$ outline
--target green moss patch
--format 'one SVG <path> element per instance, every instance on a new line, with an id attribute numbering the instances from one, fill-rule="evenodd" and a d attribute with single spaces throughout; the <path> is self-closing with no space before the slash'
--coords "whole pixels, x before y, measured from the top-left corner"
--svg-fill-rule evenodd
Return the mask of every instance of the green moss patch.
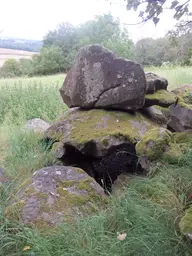
<path id="1" fill-rule="evenodd" d="M 138 112 L 132 114 L 127 112 L 115 111 L 109 111 L 97 109 L 93 109 L 88 111 L 78 110 L 70 112 L 62 118 L 60 118 L 59 122 L 54 125 L 49 129 L 47 133 L 47 137 L 54 140 L 66 142 L 68 141 L 75 145 L 82 145 L 87 142 L 99 140 L 106 145 L 108 137 L 122 138 L 125 139 L 129 142 L 133 143 L 140 139 L 148 130 L 157 126 L 156 124 Z"/>
<path id="2" fill-rule="evenodd" d="M 62 171 L 56 170 L 53 176 L 50 176 L 50 180 L 43 181 L 43 176 L 38 180 L 39 175 L 35 175 L 33 179 L 29 179 L 22 183 L 18 190 L 10 201 L 10 205 L 6 209 L 6 217 L 9 219 L 23 222 L 27 225 L 34 225 L 40 229 L 50 229 L 50 227 L 56 227 L 63 222 L 69 222 L 74 221 L 79 217 L 83 217 L 96 212 L 100 209 L 105 207 L 107 203 L 107 199 L 103 191 L 95 181 L 82 170 L 78 168 L 73 168 L 73 174 L 68 175 L 76 175 L 75 172 L 83 174 L 80 179 L 65 179 L 65 175 L 62 177 Z M 50 190 L 46 188 L 49 181 Z M 48 173 L 43 173 L 43 175 L 49 175 Z"/>
<path id="3" fill-rule="evenodd" d="M 183 99 L 180 95 L 178 98 L 178 105 L 182 108 L 192 109 L 192 104 L 185 101 L 184 98 Z"/>
<path id="4" fill-rule="evenodd" d="M 159 90 L 152 94 L 147 94 L 145 97 L 145 106 L 147 106 L 158 105 L 163 107 L 167 107 L 175 103 L 177 99 L 177 96 L 173 93 L 169 92 L 165 90 Z"/>
<path id="5" fill-rule="evenodd" d="M 144 156 L 148 159 L 152 161 L 159 159 L 162 156 L 170 142 L 172 134 L 167 130 L 163 128 L 159 128 L 155 129 L 152 129 L 146 133 L 142 140 L 138 142 L 136 146 L 136 150 L 137 154 L 139 157 Z"/>

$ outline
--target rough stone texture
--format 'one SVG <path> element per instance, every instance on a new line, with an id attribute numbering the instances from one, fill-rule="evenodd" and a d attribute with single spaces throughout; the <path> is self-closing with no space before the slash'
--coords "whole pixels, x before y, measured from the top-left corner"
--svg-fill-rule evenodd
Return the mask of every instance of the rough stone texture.
<path id="1" fill-rule="evenodd" d="M 172 130 L 178 132 L 182 132 L 189 129 L 192 129 L 192 104 L 186 104 L 183 100 L 179 99 L 178 103 L 171 106 L 170 107 L 170 120 L 168 123 L 168 127 Z"/>
<path id="2" fill-rule="evenodd" d="M 79 216 L 86 216 L 91 213 L 96 211 L 97 207 L 101 206 L 101 203 L 106 203 L 106 199 L 102 188 L 82 170 L 78 168 L 59 166 L 53 166 L 40 169 L 41 170 L 35 172 L 32 177 L 21 185 L 18 190 L 7 209 L 6 208 L 7 217 L 19 220 L 24 223 L 32 223 L 41 228 L 48 228 L 52 226 L 55 226 L 65 221 L 75 220 Z"/>
<path id="3" fill-rule="evenodd" d="M 150 167 L 152 162 L 162 158 L 163 155 L 169 146 L 172 136 L 171 132 L 164 128 L 156 128 L 148 131 L 145 135 L 136 145 L 136 152 L 139 158 L 139 162 L 141 165 L 143 169 L 148 170 Z"/>
<path id="4" fill-rule="evenodd" d="M 60 92 L 64 102 L 70 107 L 97 108 L 133 109 L 138 109 L 143 107 L 146 90 L 146 81 L 145 74 L 140 65 L 132 61 L 117 57 L 116 55 L 99 45 L 90 45 L 82 48 L 77 56 L 74 64 L 66 76 L 63 86 L 60 90 Z"/>
<path id="5" fill-rule="evenodd" d="M 177 96 L 181 97 L 186 104 L 192 104 L 192 84 L 185 84 L 176 89 L 171 92 L 175 93 Z"/>
<path id="6" fill-rule="evenodd" d="M 192 141 L 192 130 L 190 131 L 181 132 L 177 133 L 178 132 L 172 133 L 164 128 L 156 128 L 147 132 L 143 138 L 137 143 L 136 148 L 136 152 L 139 158 L 139 162 L 142 168 L 148 171 L 150 167 L 158 161 L 165 161 L 171 164 L 178 164 L 178 161 L 182 158 L 185 153 L 189 151 Z"/>
<path id="7" fill-rule="evenodd" d="M 145 74 L 147 82 L 147 94 L 152 94 L 158 90 L 162 89 L 166 90 L 168 85 L 168 83 L 167 79 L 159 77 L 159 76 L 151 72 L 146 72 Z"/>
<path id="8" fill-rule="evenodd" d="M 59 158 L 67 165 L 78 166 L 84 170 L 100 184 L 103 178 L 104 182 L 103 186 L 105 187 L 105 183 L 109 184 L 111 179 L 112 184 L 114 182 L 119 174 L 123 172 L 141 172 L 140 167 L 137 163 L 138 161 L 135 150 L 135 143 L 140 140 L 149 129 L 159 126 L 150 120 L 139 112 L 133 113 L 118 111 L 109 111 L 97 109 L 89 110 L 76 109 L 67 111 L 61 119 L 46 131 L 46 138 L 59 142 L 58 146 L 58 150 L 55 148 L 57 155 L 59 151 Z M 61 144 L 63 142 L 63 150 Z M 62 152 L 64 152 L 62 157 L 61 158 Z"/>
<path id="9" fill-rule="evenodd" d="M 157 123 L 161 124 L 161 125 L 166 127 L 169 120 L 169 118 L 165 115 L 161 109 L 162 108 L 158 108 L 158 106 L 150 106 L 152 107 L 148 107 L 143 109 L 143 113 L 144 113 L 152 120 Z"/>
<path id="10" fill-rule="evenodd" d="M 36 133 L 41 132 L 45 132 L 50 126 L 50 124 L 49 124 L 43 120 L 39 118 L 33 118 L 35 119 L 28 120 L 25 126 L 25 129 L 31 131 L 35 132 Z"/>
<path id="11" fill-rule="evenodd" d="M 186 212 L 184 216 L 181 220 L 179 224 L 180 230 L 182 234 L 188 237 L 188 238 L 192 240 L 192 207 L 190 208 L 186 211 Z"/>
<path id="12" fill-rule="evenodd" d="M 58 142 L 62 142 L 65 148 L 71 146 L 75 148 L 79 151 L 86 155 L 98 158 L 106 155 L 111 148 L 127 143 L 133 145 L 143 137 L 146 132 L 150 129 L 159 126 L 140 113 L 138 112 L 133 113 L 117 111 L 110 111 L 97 109 L 89 110 L 84 110 L 76 108 L 72 112 L 71 110 L 64 113 L 63 117 L 54 124 L 47 130 L 45 134 L 46 138 L 51 139 Z M 67 154 L 67 149 L 64 153 Z"/>
<path id="13" fill-rule="evenodd" d="M 174 93 L 166 91 L 167 90 L 159 90 L 153 94 L 146 94 L 145 99 L 145 107 L 147 107 L 151 106 L 156 105 L 164 107 L 168 107 L 176 102 L 177 98 L 177 97 Z"/>

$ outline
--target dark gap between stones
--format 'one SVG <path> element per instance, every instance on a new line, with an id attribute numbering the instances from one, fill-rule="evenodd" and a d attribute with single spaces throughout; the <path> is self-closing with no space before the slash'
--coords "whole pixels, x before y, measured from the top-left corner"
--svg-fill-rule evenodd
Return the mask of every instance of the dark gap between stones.
<path id="1" fill-rule="evenodd" d="M 118 146 L 114 146 L 110 148 L 105 156 L 98 158 L 91 156 L 87 154 L 84 154 L 71 145 L 65 145 L 66 153 L 60 160 L 66 165 L 78 167 L 84 170 L 87 174 L 95 179 L 104 189 L 106 193 L 112 193 L 112 186 L 114 182 L 120 174 L 124 173 L 137 174 L 141 175 L 146 173 L 138 162 L 138 158 L 135 149 L 135 145 L 127 144 L 129 143 L 125 143 Z M 92 143 L 86 148 L 86 152 L 93 153 L 94 147 L 94 143 Z"/>

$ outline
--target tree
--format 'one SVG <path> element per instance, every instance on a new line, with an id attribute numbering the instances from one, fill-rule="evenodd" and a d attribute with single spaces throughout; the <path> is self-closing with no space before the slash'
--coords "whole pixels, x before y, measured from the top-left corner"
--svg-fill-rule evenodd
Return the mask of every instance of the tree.
<path id="1" fill-rule="evenodd" d="M 164 11 L 165 10 L 169 9 L 174 11 L 174 15 L 173 17 L 177 20 L 178 20 L 185 16 L 189 18 L 192 16 L 192 12 L 189 9 L 189 4 L 190 0 L 184 0 L 186 1 L 178 0 L 170 0 L 172 1 L 166 0 L 123 0 L 127 2 L 127 10 L 130 10 L 139 11 L 139 15 L 138 15 L 141 20 L 138 24 L 140 24 L 152 19 L 155 25 L 159 22 L 160 18 L 160 16 Z M 189 20 L 186 22 L 192 23 L 192 20 Z"/>
<path id="2" fill-rule="evenodd" d="M 58 28 L 53 31 L 50 31 L 44 38 L 43 42 L 43 46 L 47 47 L 51 46 L 55 46 L 60 48 L 62 51 L 63 58 L 65 59 L 66 63 L 70 64 L 67 66 L 66 64 L 66 68 L 69 68 L 74 57 L 76 53 L 79 48 L 79 39 L 77 31 L 77 28 L 72 25 L 73 24 L 67 23 L 61 23 L 58 27 Z"/>
<path id="3" fill-rule="evenodd" d="M 1 76 L 4 77 L 9 77 L 20 76 L 21 72 L 19 63 L 14 59 L 10 59 L 6 60 L 1 69 Z"/>
<path id="4" fill-rule="evenodd" d="M 32 59 L 33 74 L 38 75 L 45 75 L 57 73 L 66 71 L 66 67 L 68 67 L 68 63 L 66 63 L 66 61 L 63 56 L 61 48 L 60 48 L 56 46 L 52 46 L 48 47 L 42 47 L 42 48 L 39 55 L 34 55 Z"/>
<path id="5" fill-rule="evenodd" d="M 132 50 L 133 44 L 132 40 L 129 39 L 129 37 L 127 29 L 122 27 L 119 20 L 114 18 L 110 13 L 100 16 L 96 16 L 94 20 L 89 21 L 83 24 L 79 27 L 80 46 L 83 46 L 89 44 L 100 44 L 113 51 L 119 56 L 122 57 L 130 58 L 132 55 Z"/>
<path id="6" fill-rule="evenodd" d="M 19 63 L 21 75 L 24 76 L 31 76 L 33 74 L 32 65 L 32 60 L 30 59 L 20 59 L 18 63 Z"/>
<path id="7" fill-rule="evenodd" d="M 176 49 L 176 56 L 177 62 L 179 62 L 181 64 L 187 64 L 187 65 L 191 64 L 191 57 L 192 37 L 192 23 L 186 23 L 182 21 L 176 25 L 176 27 L 168 32 L 167 35 L 169 38 L 170 43 L 171 47 Z"/>
<path id="8" fill-rule="evenodd" d="M 135 60 L 145 66 L 159 66 L 163 64 L 165 62 L 175 62 L 176 58 L 176 53 L 175 49 L 170 47 L 170 42 L 167 36 L 162 38 L 155 39 L 149 38 L 145 38 L 138 41 L 135 45 Z"/>
<path id="9" fill-rule="evenodd" d="M 94 20 L 88 21 L 81 25 L 76 27 L 68 23 L 64 23 L 60 24 L 58 28 L 52 32 L 49 32 L 47 36 L 44 39 L 44 46 L 51 46 L 51 45 L 60 47 L 62 50 L 63 56 L 67 64 L 69 69 L 73 61 L 76 54 L 81 47 L 90 44 L 100 44 L 106 47 L 115 52 L 120 56 L 125 57 L 131 57 L 132 55 L 131 51 L 132 51 L 133 42 L 129 38 L 127 30 L 121 26 L 119 20 L 114 18 L 111 14 L 105 14 L 100 16 L 96 16 Z"/>

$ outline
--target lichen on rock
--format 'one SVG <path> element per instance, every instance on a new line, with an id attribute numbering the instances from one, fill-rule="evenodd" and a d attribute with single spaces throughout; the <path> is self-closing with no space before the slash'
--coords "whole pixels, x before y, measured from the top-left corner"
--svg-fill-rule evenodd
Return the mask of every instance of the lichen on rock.
<path id="1" fill-rule="evenodd" d="M 121 172 L 140 172 L 140 167 L 137 163 L 137 158 L 135 150 L 135 145 L 144 135 L 148 130 L 155 127 L 159 127 L 159 125 L 152 121 L 140 112 L 110 111 L 98 109 L 87 110 L 75 109 L 64 114 L 64 116 L 60 118 L 60 120 L 49 128 L 46 133 L 46 138 L 59 142 L 59 147 L 58 151 L 61 152 L 60 148 L 63 143 L 64 153 L 61 159 L 65 165 L 69 165 L 78 166 L 84 170 L 100 184 L 107 188 L 108 192 L 111 190 L 111 186 Z"/>
<path id="2" fill-rule="evenodd" d="M 70 111 L 65 113 L 63 117 L 62 117 L 46 131 L 45 138 L 51 139 L 55 141 L 62 142 L 64 146 L 67 144 L 73 145 L 76 148 L 85 154 L 90 155 L 94 157 L 99 157 L 105 155 L 108 151 L 110 147 L 121 144 L 126 142 L 133 144 L 140 140 L 149 129 L 156 127 L 158 127 L 158 125 L 145 116 L 138 112 L 132 112 L 110 111 L 98 109 L 87 110 L 75 109 L 74 111 Z"/>
<path id="3" fill-rule="evenodd" d="M 60 91 L 63 100 L 69 107 L 95 108 L 125 109 L 131 109 L 135 110 L 143 107 L 146 90 L 146 81 L 145 74 L 141 66 L 137 63 L 133 61 L 118 57 L 112 52 L 100 45 L 89 45 L 82 48 L 77 55 L 73 65 L 67 74 L 63 85 Z"/>
<path id="4" fill-rule="evenodd" d="M 11 219 L 15 219 L 27 224 L 33 224 L 40 228 L 46 228 L 55 227 L 63 222 L 73 221 L 80 216 L 86 216 L 104 207 L 107 201 L 102 188 L 90 177 L 82 170 L 78 168 L 59 166 L 53 166 L 51 167 L 47 167 L 35 172 L 32 177 L 22 184 L 18 189 L 13 198 L 11 198 L 9 206 L 6 209 L 6 216 Z"/>

